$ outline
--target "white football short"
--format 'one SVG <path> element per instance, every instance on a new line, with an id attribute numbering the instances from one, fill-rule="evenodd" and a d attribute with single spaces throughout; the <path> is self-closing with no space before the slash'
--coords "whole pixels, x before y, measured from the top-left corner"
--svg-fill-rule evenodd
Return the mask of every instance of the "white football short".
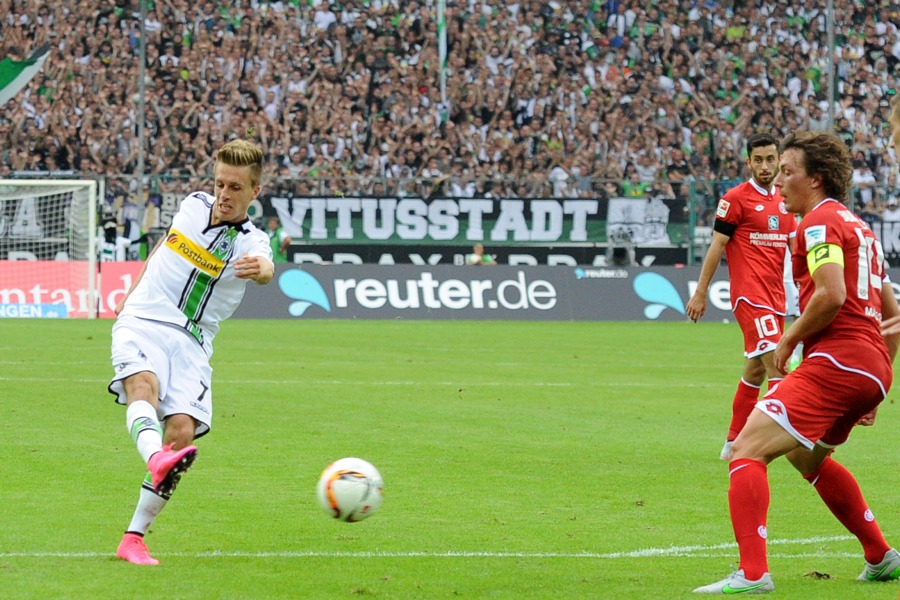
<path id="1" fill-rule="evenodd" d="M 210 430 L 212 421 L 212 398 L 211 383 L 212 369 L 207 355 L 196 339 L 183 329 L 167 323 L 142 319 L 134 316 L 124 316 L 117 319 L 112 328 L 111 358 L 115 374 L 108 388 L 119 404 L 126 404 L 123 379 L 139 372 L 149 371 L 155 374 L 159 382 L 159 405 L 157 411 L 160 421 L 173 414 L 187 414 L 194 418 L 197 423 L 195 438 L 199 438 Z"/>

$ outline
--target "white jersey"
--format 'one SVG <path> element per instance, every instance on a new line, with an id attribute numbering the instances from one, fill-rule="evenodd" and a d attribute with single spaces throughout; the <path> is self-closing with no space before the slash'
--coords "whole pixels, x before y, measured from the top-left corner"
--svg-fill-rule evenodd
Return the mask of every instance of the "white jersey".
<path id="1" fill-rule="evenodd" d="M 127 252 L 131 245 L 131 240 L 121 236 L 117 236 L 114 241 L 107 241 L 104 236 L 99 236 L 96 243 L 99 250 L 99 262 L 123 261 L 127 260 Z"/>
<path id="2" fill-rule="evenodd" d="M 252 224 L 249 219 L 236 223 L 224 223 L 210 227 L 214 197 L 204 192 L 194 192 L 184 198 L 162 243 L 148 260 L 142 278 L 127 299 L 121 314 L 173 324 L 184 329 L 197 339 L 208 355 L 212 355 L 212 343 L 221 322 L 231 316 L 241 301 L 248 280 L 236 278 L 232 262 L 243 256 L 261 256 L 271 261 L 272 255 L 268 236 Z"/>

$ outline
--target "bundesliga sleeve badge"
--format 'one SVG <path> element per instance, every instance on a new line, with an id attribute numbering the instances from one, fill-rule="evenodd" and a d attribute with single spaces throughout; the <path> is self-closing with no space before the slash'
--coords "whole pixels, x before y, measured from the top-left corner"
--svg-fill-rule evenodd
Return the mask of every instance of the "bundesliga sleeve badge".
<path id="1" fill-rule="evenodd" d="M 811 249 L 820 244 L 826 242 L 826 229 L 824 225 L 818 225 L 816 226 L 811 226 L 805 229 L 804 234 L 804 242 L 807 250 Z"/>
<path id="2" fill-rule="evenodd" d="M 730 202 L 724 199 L 720 199 L 717 206 L 716 215 L 717 218 L 724 218 L 727 214 L 730 208 Z"/>

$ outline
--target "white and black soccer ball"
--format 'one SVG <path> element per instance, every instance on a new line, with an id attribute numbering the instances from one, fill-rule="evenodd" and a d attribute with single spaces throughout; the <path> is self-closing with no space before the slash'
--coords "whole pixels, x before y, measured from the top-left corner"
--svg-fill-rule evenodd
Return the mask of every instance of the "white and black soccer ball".
<path id="1" fill-rule="evenodd" d="M 366 519 L 379 509 L 383 501 L 384 487 L 382 476 L 372 464 L 362 459 L 351 457 L 336 460 L 322 472 L 317 485 L 317 497 L 320 505 L 327 514 L 341 521 L 356 522 Z"/>

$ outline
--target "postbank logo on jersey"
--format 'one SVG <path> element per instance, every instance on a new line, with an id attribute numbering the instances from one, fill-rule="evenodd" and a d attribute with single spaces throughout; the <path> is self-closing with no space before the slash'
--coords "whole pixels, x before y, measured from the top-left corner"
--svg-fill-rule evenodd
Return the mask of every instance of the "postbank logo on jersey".
<path id="1" fill-rule="evenodd" d="M 180 256 L 194 265 L 195 267 L 211 276 L 216 277 L 221 273 L 226 262 L 195 243 L 183 234 L 173 229 L 166 239 L 165 245 L 175 252 Z"/>

